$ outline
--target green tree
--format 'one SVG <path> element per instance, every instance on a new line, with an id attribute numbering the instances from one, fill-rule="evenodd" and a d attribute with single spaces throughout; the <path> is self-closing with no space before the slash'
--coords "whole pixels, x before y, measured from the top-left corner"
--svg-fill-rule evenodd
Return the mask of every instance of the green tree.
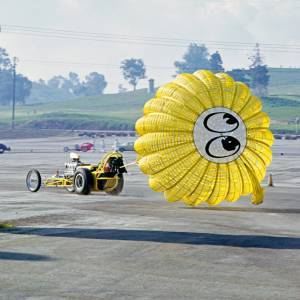
<path id="1" fill-rule="evenodd" d="M 0 104 L 4 105 L 8 105 L 12 102 L 13 80 L 13 69 L 11 61 L 8 54 L 4 48 L 0 48 Z M 30 80 L 21 74 L 16 74 L 16 103 L 24 104 L 26 98 L 30 95 L 32 84 Z"/>
<path id="2" fill-rule="evenodd" d="M 7 52 L 6 53 L 6 49 L 0 47 L 0 70 L 10 70 L 12 67 L 11 61 Z"/>
<path id="3" fill-rule="evenodd" d="M 27 101 L 30 103 L 39 103 L 66 100 L 74 99 L 75 97 L 84 96 L 89 96 L 101 94 L 104 90 L 107 84 L 103 75 L 93 72 L 85 77 L 85 81 L 81 81 L 79 75 L 74 72 L 69 72 L 68 76 L 66 77 L 60 75 L 54 76 L 46 82 L 40 79 L 38 82 L 33 82 L 33 86 L 31 94 Z"/>
<path id="4" fill-rule="evenodd" d="M 216 52 L 212 54 L 209 60 L 210 65 L 210 69 L 215 73 L 222 72 L 224 71 L 223 64 L 223 62 L 221 56 L 217 50 Z"/>
<path id="5" fill-rule="evenodd" d="M 188 47 L 188 48 L 187 52 L 183 55 L 183 61 L 175 61 L 174 65 L 175 65 L 177 74 L 184 73 L 192 73 L 200 69 L 210 69 L 209 53 L 205 45 L 204 44 L 200 45 L 199 45 L 195 43 L 191 43 Z"/>
<path id="6" fill-rule="evenodd" d="M 6 70 L 0 70 L 0 104 L 3 105 L 9 105 L 12 99 L 12 74 L 10 71 Z"/>
<path id="7" fill-rule="evenodd" d="M 267 65 L 263 64 L 263 59 L 260 52 L 260 48 L 258 42 L 255 46 L 253 55 L 249 57 L 251 63 L 249 67 L 249 75 L 251 79 L 251 83 L 250 85 L 256 95 L 261 96 L 266 96 L 267 94 L 267 89 L 269 82 L 270 77 L 268 73 L 268 70 Z"/>
<path id="8" fill-rule="evenodd" d="M 96 72 L 93 72 L 86 76 L 86 81 L 84 84 L 84 91 L 85 95 L 90 96 L 102 94 L 104 90 L 107 85 L 104 75 L 100 74 Z"/>
<path id="9" fill-rule="evenodd" d="M 55 89 L 59 89 L 63 88 L 66 80 L 67 79 L 60 75 L 56 75 L 58 76 L 53 76 L 52 78 L 48 80 L 47 85 L 51 88 Z"/>
<path id="10" fill-rule="evenodd" d="M 5 49 L 0 47 L 0 104 L 4 105 L 8 105 L 10 102 L 12 98 L 12 80 L 11 65 L 11 61 Z"/>
<path id="11" fill-rule="evenodd" d="M 144 63 L 142 59 L 136 59 L 132 58 L 130 59 L 126 59 L 121 62 L 121 66 L 120 67 L 122 70 L 124 79 L 128 81 L 131 86 L 132 84 L 134 92 L 136 89 L 136 87 L 139 81 L 140 80 L 146 78 L 145 73 L 146 73 L 146 69 Z"/>
<path id="12" fill-rule="evenodd" d="M 251 77 L 250 79 L 249 75 L 249 71 L 244 69 L 232 69 L 231 71 L 227 71 L 228 75 L 229 75 L 236 81 L 242 82 L 248 85 L 250 84 Z"/>
<path id="13" fill-rule="evenodd" d="M 1 70 L 0 73 L 0 104 L 5 105 L 9 105 L 12 101 L 13 78 L 13 75 L 11 70 Z M 26 99 L 30 94 L 32 86 L 32 82 L 26 77 L 21 74 L 17 74 L 16 77 L 16 86 L 15 84 L 16 92 L 16 103 L 25 104 Z"/>
<path id="14" fill-rule="evenodd" d="M 30 95 L 27 100 L 27 102 L 31 104 L 36 103 L 41 103 L 55 101 L 67 100 L 71 99 L 75 97 L 71 89 L 66 87 L 66 81 L 63 81 L 63 86 L 62 86 L 57 78 L 55 79 L 51 78 L 48 82 L 47 83 L 41 79 L 36 82 L 32 82 L 32 87 Z M 50 80 L 50 85 L 47 84 Z"/>
<path id="15" fill-rule="evenodd" d="M 259 43 L 256 43 L 254 48 L 254 52 L 249 58 L 249 59 L 251 62 L 250 67 L 249 65 L 250 70 L 252 68 L 254 68 L 258 66 L 263 65 L 263 59 L 260 52 L 260 48 Z"/>
<path id="16" fill-rule="evenodd" d="M 85 91 L 85 88 L 82 82 L 81 82 L 78 74 L 74 72 L 70 72 L 69 75 L 69 82 L 70 90 L 74 95 L 79 96 L 84 95 Z"/>
<path id="17" fill-rule="evenodd" d="M 17 74 L 16 79 L 16 102 L 21 104 L 25 104 L 26 97 L 27 98 L 28 98 L 31 92 L 32 86 L 32 82 L 26 77 L 21 74 Z"/>
<path id="18" fill-rule="evenodd" d="M 69 76 L 69 81 L 71 82 L 72 86 L 75 86 L 80 84 L 80 79 L 78 74 L 74 72 L 69 72 L 68 78 Z"/>

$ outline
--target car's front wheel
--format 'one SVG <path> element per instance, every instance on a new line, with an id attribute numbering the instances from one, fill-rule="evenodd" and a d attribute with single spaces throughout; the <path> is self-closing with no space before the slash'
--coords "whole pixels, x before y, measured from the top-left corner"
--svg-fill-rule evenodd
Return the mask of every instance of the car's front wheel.
<path id="1" fill-rule="evenodd" d="M 78 169 L 74 175 L 73 184 L 76 193 L 85 195 L 89 194 L 91 190 L 92 180 L 92 175 L 90 171 L 86 169 Z"/>
<path id="2" fill-rule="evenodd" d="M 33 192 L 37 192 L 40 189 L 41 185 L 41 176 L 39 171 L 35 169 L 31 169 L 28 173 L 26 179 L 26 185 L 29 191 Z"/>

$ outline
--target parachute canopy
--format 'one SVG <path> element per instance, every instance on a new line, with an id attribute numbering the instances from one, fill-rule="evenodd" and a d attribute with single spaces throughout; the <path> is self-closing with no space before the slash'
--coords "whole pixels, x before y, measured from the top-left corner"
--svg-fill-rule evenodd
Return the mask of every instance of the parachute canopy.
<path id="1" fill-rule="evenodd" d="M 261 101 L 253 95 L 247 86 L 240 82 L 235 82 L 231 77 L 224 73 L 213 74 L 209 71 L 200 70 L 192 74 L 179 74 L 174 81 L 159 88 L 155 97 L 147 102 L 144 107 L 144 116 L 136 122 L 136 131 L 140 136 L 135 143 L 135 149 L 138 154 L 137 162 L 140 168 L 144 173 L 149 175 L 149 185 L 154 191 L 163 192 L 167 201 L 175 201 L 182 200 L 185 204 L 194 206 L 206 201 L 209 205 L 216 205 L 225 200 L 232 202 L 237 201 L 241 195 L 252 194 L 252 204 L 259 204 L 263 202 L 264 191 L 260 184 L 265 176 L 266 168 L 270 163 L 272 158 L 271 146 L 274 140 L 269 128 L 270 120 L 266 113 L 261 111 L 262 107 Z"/>

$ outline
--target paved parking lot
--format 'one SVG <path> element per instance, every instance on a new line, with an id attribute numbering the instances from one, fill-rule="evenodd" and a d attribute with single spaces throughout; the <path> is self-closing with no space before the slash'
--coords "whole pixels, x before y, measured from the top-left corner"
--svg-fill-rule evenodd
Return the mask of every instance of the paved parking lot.
<path id="1" fill-rule="evenodd" d="M 276 141 L 274 148 L 274 161 L 268 171 L 273 173 L 275 188 L 267 188 L 265 202 L 260 206 L 253 206 L 248 196 L 233 204 L 223 204 L 218 207 L 187 208 L 181 203 L 167 203 L 161 194 L 155 193 L 148 188 L 146 176 L 140 173 L 136 166 L 131 166 L 125 178 L 125 188 L 121 197 L 97 193 L 86 196 L 70 194 L 66 190 L 44 189 L 37 193 L 29 193 L 25 187 L 26 172 L 32 167 L 38 168 L 43 175 L 48 175 L 63 167 L 69 155 L 62 152 L 63 147 L 84 140 L 73 138 L 47 138 L 4 141 L 12 146 L 13 151 L 0 156 L 0 221 L 11 221 L 16 226 L 12 229 L 0 231 L 0 299 L 299 299 L 300 291 L 300 197 L 300 141 Z M 99 150 L 102 143 L 99 139 L 99 149 L 94 153 L 82 153 L 82 160 L 96 163 L 100 156 Z M 135 153 L 125 153 L 126 162 L 134 161 Z M 112 147 L 113 139 L 105 139 L 106 148 Z"/>

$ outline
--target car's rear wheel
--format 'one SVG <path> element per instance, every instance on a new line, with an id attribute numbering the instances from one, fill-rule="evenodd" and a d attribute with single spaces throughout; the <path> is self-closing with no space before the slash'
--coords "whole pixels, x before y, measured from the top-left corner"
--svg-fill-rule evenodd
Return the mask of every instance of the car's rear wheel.
<path id="1" fill-rule="evenodd" d="M 106 193 L 110 195 L 118 195 L 122 192 L 124 185 L 124 181 L 123 174 L 119 174 L 118 177 L 119 177 L 116 185 L 112 190 L 108 189 L 109 190 L 105 190 Z"/>
<path id="2" fill-rule="evenodd" d="M 40 189 L 41 185 L 41 176 L 39 171 L 35 169 L 31 169 L 28 173 L 26 179 L 26 185 L 29 191 L 33 192 L 37 192 Z"/>
<path id="3" fill-rule="evenodd" d="M 76 193 L 85 195 L 89 194 L 91 190 L 92 180 L 92 175 L 90 171 L 86 169 L 78 169 L 74 175 L 73 184 Z"/>

